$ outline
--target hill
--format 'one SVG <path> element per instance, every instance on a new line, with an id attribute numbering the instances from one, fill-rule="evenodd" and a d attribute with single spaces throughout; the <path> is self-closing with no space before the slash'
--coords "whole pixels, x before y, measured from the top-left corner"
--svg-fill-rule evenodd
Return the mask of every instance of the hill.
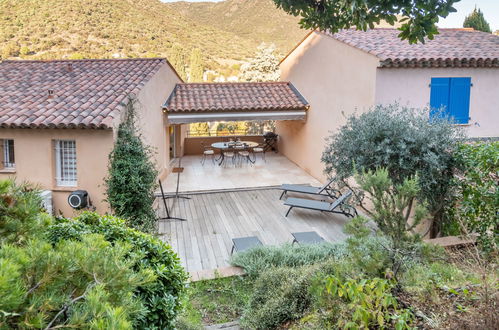
<path id="1" fill-rule="evenodd" d="M 242 38 L 247 39 L 259 44 L 262 42 L 275 43 L 280 53 L 285 54 L 301 40 L 308 32 L 300 28 L 298 24 L 299 18 L 287 14 L 283 11 L 277 8 L 272 0 L 226 0 L 218 2 L 188 2 L 182 1 L 178 2 L 164 3 L 170 8 L 178 12 L 184 16 L 205 26 L 209 26 L 229 33 L 233 33 Z"/>
<path id="2" fill-rule="evenodd" d="M 2 58 L 52 59 L 57 58 L 91 58 L 169 56 L 175 43 L 180 45 L 188 56 L 192 48 L 200 48 L 206 61 L 216 66 L 217 59 L 243 59 L 253 54 L 258 44 L 256 41 L 241 37 L 229 31 L 202 24 L 184 16 L 158 0 L 70 0 L 0 0 L 0 45 Z"/>

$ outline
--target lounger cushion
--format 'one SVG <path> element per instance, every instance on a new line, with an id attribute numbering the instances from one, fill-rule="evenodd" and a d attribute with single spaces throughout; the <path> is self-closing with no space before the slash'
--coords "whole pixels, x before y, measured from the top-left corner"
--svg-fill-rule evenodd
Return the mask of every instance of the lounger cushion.
<path id="1" fill-rule="evenodd" d="M 251 236 L 247 237 L 235 238 L 232 239 L 234 246 L 234 250 L 237 252 L 241 252 L 249 249 L 252 248 L 263 245 L 261 241 L 255 236 Z"/>
<path id="2" fill-rule="evenodd" d="M 284 204 L 284 205 L 296 207 L 301 208 L 317 210 L 322 211 L 329 211 L 331 208 L 331 203 L 313 200 L 298 198 L 287 198 L 287 199 Z"/>

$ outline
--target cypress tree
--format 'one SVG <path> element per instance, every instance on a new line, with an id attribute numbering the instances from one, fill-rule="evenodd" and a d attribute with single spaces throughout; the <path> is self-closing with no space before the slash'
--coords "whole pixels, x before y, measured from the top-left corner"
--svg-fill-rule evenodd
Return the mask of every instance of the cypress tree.
<path id="1" fill-rule="evenodd" d="M 183 80 L 186 80 L 187 76 L 186 71 L 186 58 L 184 50 L 180 45 L 176 44 L 175 43 L 171 50 L 171 54 L 168 59 L 179 75 Z"/>
<path id="2" fill-rule="evenodd" d="M 204 70 L 202 57 L 200 49 L 196 48 L 192 51 L 190 58 L 190 69 L 189 82 L 202 82 L 203 80 L 203 76 Z"/>
<path id="3" fill-rule="evenodd" d="M 491 30 L 489 24 L 485 19 L 481 10 L 475 7 L 475 8 L 472 13 L 465 18 L 463 25 L 463 27 L 468 28 L 472 28 L 475 30 L 491 33 Z"/>
<path id="4" fill-rule="evenodd" d="M 155 198 L 154 193 L 158 173 L 152 160 L 153 153 L 150 147 L 144 144 L 135 124 L 136 99 L 131 98 L 126 105 L 124 120 L 119 126 L 115 146 L 109 157 L 109 169 L 108 176 L 105 181 L 107 188 L 107 200 L 116 216 L 126 219 L 129 225 L 144 232 L 155 232 L 156 215 L 152 206 Z"/>

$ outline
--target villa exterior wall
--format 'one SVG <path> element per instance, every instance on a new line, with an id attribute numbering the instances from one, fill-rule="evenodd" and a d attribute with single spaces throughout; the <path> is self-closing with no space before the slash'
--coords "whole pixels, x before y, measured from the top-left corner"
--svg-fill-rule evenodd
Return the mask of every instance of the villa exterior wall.
<path id="1" fill-rule="evenodd" d="M 314 31 L 281 63 L 281 80 L 291 82 L 311 105 L 305 122 L 299 121 L 286 121 L 278 122 L 276 133 L 280 136 L 279 151 L 318 180 L 324 181 L 324 167 L 320 159 L 325 146 L 325 138 L 347 121 L 345 116 L 356 111 L 365 111 L 374 103 L 375 95 L 376 67 L 379 62 L 376 57 Z"/>
<path id="2" fill-rule="evenodd" d="M 66 216 L 72 216 L 77 213 L 67 204 L 67 197 L 73 190 L 87 190 L 93 205 L 97 212 L 103 213 L 109 210 L 108 204 L 104 202 L 105 194 L 104 179 L 107 174 L 108 156 L 113 147 L 113 135 L 112 130 L 78 129 L 12 129 L 2 128 L 0 132 L 0 139 L 14 139 L 15 161 L 15 171 L 0 170 L 0 179 L 15 178 L 17 182 L 26 181 L 38 185 L 42 190 L 52 190 L 53 206 L 54 213 Z M 74 140 L 76 144 L 77 178 L 77 187 L 60 187 L 56 185 L 55 162 L 55 140 Z"/>
<path id="3" fill-rule="evenodd" d="M 170 146 L 167 123 L 167 116 L 163 112 L 162 106 L 169 96 L 177 83 L 182 82 L 169 66 L 165 64 L 159 70 L 145 85 L 141 90 L 137 96 L 139 103 L 138 107 L 139 111 L 138 122 L 145 143 L 152 147 L 157 167 L 160 173 L 158 177 L 163 178 L 168 174 L 169 166 L 169 150 Z"/>
<path id="4" fill-rule="evenodd" d="M 380 104 L 388 104 L 396 101 L 403 105 L 420 108 L 429 106 L 430 98 L 430 83 L 432 77 L 471 77 L 472 84 L 470 95 L 470 123 L 464 127 L 470 137 L 499 137 L 499 68 L 377 68 L 375 103 Z"/>

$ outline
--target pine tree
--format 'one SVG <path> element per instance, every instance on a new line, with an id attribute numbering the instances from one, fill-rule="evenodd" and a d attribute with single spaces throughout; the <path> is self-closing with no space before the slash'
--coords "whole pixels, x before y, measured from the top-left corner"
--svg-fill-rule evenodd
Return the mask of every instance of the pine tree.
<path id="1" fill-rule="evenodd" d="M 468 28 L 472 28 L 475 30 L 491 33 L 491 30 L 489 24 L 485 19 L 481 10 L 475 7 L 475 8 L 472 13 L 465 18 L 463 25 L 463 27 Z"/>
<path id="2" fill-rule="evenodd" d="M 190 58 L 190 63 L 189 82 L 202 82 L 203 80 L 203 76 L 204 70 L 203 61 L 202 57 L 201 50 L 197 48 L 195 48 L 192 52 Z"/>
<path id="3" fill-rule="evenodd" d="M 279 60 L 275 54 L 276 46 L 272 44 L 268 46 L 263 42 L 257 49 L 258 50 L 255 57 L 248 62 L 243 64 L 241 67 L 241 71 L 240 80 L 243 81 L 255 82 L 276 81 L 280 78 L 279 67 Z"/>
<path id="4" fill-rule="evenodd" d="M 184 49 L 178 44 L 174 44 L 171 50 L 171 54 L 168 59 L 179 75 L 183 80 L 187 80 L 186 65 L 186 58 Z"/>
<path id="5" fill-rule="evenodd" d="M 145 232 L 154 232 L 156 228 L 156 217 L 155 212 L 152 206 L 155 198 L 154 193 L 156 178 L 158 173 L 152 161 L 152 150 L 148 146 L 144 144 L 136 127 L 135 118 L 136 99 L 131 98 L 126 106 L 125 118 L 118 128 L 117 137 L 114 148 L 110 155 L 109 172 L 106 182 L 107 188 L 106 192 L 108 201 L 116 216 L 126 219 L 130 226 Z"/>

